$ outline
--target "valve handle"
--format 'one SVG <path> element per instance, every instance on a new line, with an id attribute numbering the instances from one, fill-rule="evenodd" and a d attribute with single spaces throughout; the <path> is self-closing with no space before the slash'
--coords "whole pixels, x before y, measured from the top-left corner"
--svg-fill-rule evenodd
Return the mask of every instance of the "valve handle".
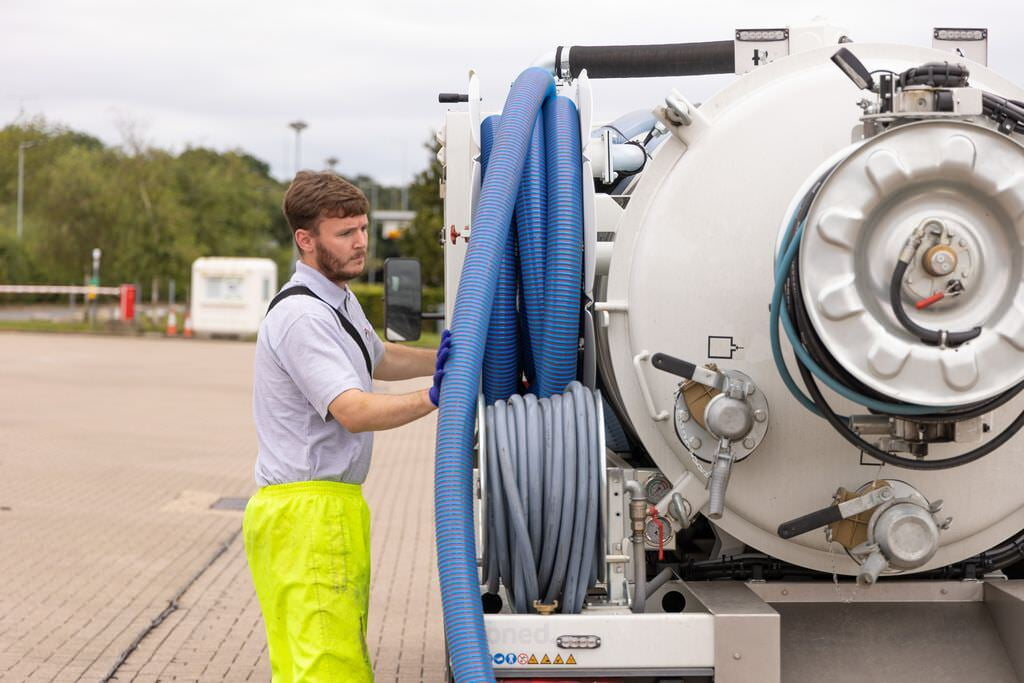
<path id="1" fill-rule="evenodd" d="M 697 366 L 693 363 L 658 352 L 652 355 L 650 361 L 655 368 L 699 383 L 717 389 L 722 389 L 726 383 L 726 379 L 724 375 L 704 367 Z"/>
<path id="2" fill-rule="evenodd" d="M 659 352 L 652 355 L 651 360 L 651 364 L 658 369 L 688 379 L 692 379 L 696 368 L 695 364 Z"/>
<path id="3" fill-rule="evenodd" d="M 777 531 L 779 538 L 789 539 L 843 519 L 843 515 L 838 505 L 832 505 L 780 524 Z"/>
<path id="4" fill-rule="evenodd" d="M 778 528 L 777 533 L 782 539 L 788 539 L 841 520 L 856 515 L 893 500 L 895 495 L 891 486 L 887 484 L 857 497 L 810 513 L 781 524 Z"/>

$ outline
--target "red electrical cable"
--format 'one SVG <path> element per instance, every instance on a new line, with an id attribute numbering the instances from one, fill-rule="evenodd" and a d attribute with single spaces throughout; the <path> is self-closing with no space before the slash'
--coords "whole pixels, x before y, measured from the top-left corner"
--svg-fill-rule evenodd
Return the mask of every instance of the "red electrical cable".
<path id="1" fill-rule="evenodd" d="M 939 291 L 932 295 L 915 303 L 915 307 L 919 310 L 923 309 L 940 300 L 945 297 L 945 291 Z"/>

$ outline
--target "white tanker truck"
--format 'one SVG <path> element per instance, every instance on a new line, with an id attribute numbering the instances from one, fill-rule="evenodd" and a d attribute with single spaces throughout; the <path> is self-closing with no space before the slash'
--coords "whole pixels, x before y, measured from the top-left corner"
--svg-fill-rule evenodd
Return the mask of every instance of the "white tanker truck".
<path id="1" fill-rule="evenodd" d="M 735 31 L 734 40 L 677 45 L 561 48 L 518 77 L 499 116 L 482 115 L 477 75 L 447 113 L 441 130 L 448 318 L 455 339 L 440 403 L 436 476 L 438 559 L 453 680 L 500 680 L 788 682 L 837 681 L 1015 681 L 1024 676 L 1024 583 L 1013 580 L 1024 553 L 1024 399 L 1024 90 L 987 67 L 987 30 L 935 28 L 931 47 L 856 42 L 836 28 L 817 26 Z M 673 89 L 644 109 L 609 123 L 591 122 L 591 79 L 736 72 L 734 82 L 698 106 Z M 391 281 L 401 290 L 402 263 L 391 263 Z"/>

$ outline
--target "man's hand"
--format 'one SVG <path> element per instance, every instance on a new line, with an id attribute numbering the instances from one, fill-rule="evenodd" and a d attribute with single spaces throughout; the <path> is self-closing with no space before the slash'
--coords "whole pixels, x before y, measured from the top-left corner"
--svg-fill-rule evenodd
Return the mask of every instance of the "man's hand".
<path id="1" fill-rule="evenodd" d="M 445 371 L 445 366 L 451 351 L 451 332 L 446 328 L 442 333 L 440 346 L 437 351 L 435 367 L 435 372 L 433 376 L 433 385 L 429 390 L 429 397 L 434 406 L 439 406 L 440 392 L 441 385 Z"/>

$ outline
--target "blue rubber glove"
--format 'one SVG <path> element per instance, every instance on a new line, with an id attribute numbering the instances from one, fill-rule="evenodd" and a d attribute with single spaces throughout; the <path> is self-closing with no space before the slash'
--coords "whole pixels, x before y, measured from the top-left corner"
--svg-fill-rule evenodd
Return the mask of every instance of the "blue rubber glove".
<path id="1" fill-rule="evenodd" d="M 435 372 L 433 376 L 433 385 L 429 390 L 429 397 L 431 401 L 435 406 L 439 405 L 441 383 L 445 372 L 445 366 L 451 351 L 451 335 L 450 330 L 446 329 L 442 332 L 440 345 L 437 351 L 437 356 L 435 368 Z"/>

